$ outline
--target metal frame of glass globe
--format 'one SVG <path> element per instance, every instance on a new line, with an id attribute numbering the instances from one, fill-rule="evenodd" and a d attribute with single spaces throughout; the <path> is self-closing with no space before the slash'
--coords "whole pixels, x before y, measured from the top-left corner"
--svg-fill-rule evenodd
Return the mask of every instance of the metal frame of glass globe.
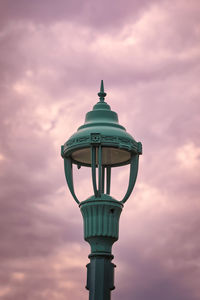
<path id="1" fill-rule="evenodd" d="M 93 108 L 93 110 L 87 113 L 84 125 L 80 126 L 75 134 L 73 134 L 61 148 L 61 154 L 64 160 L 65 177 L 70 191 L 73 197 L 80 207 L 84 222 L 84 237 L 91 247 L 90 262 L 87 266 L 88 272 L 86 288 L 90 291 L 89 300 L 110 300 L 110 292 L 114 287 L 114 269 L 115 265 L 111 263 L 113 256 L 111 253 L 113 243 L 118 240 L 119 220 L 123 205 L 127 200 L 131 194 L 136 181 L 138 171 L 139 155 L 142 154 L 142 144 L 135 141 L 131 135 L 127 133 L 124 127 L 119 124 L 117 115 L 104 100 L 106 94 L 104 90 L 103 80 L 102 79 L 99 95 L 100 100 Z M 91 169 L 94 195 L 83 201 L 79 201 L 74 191 L 73 176 L 73 163 L 79 168 L 83 166 L 90 167 Z M 111 168 L 122 166 L 130 164 L 130 171 L 128 188 L 122 200 L 117 200 L 110 196 L 111 174 Z M 98 169 L 98 180 L 96 175 Z"/>

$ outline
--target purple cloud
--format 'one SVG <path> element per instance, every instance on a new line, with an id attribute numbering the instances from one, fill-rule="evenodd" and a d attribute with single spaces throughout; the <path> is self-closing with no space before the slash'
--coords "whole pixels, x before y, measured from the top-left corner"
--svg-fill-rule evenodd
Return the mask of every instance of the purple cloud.
<path id="1" fill-rule="evenodd" d="M 199 281 L 199 192 L 200 149 L 199 136 L 199 55 L 200 51 L 199 26 L 199 5 L 196 0 L 188 2 L 176 0 L 172 3 L 168 1 L 127 1 L 92 3 L 94 2 L 38 1 L 21 1 L 1 1 L 0 8 L 1 29 L 0 38 L 1 57 L 0 86 L 1 93 L 0 110 L 1 139 L 0 144 L 0 206 L 0 233 L 1 237 L 0 256 L 0 298 L 8 300 L 17 299 L 88 299 L 88 292 L 84 290 L 89 250 L 89 245 L 83 241 L 83 231 L 80 211 L 67 189 L 59 147 L 84 121 L 85 114 L 96 103 L 100 80 L 104 79 L 107 95 L 106 100 L 119 115 L 119 120 L 136 139 L 143 141 L 144 149 L 136 187 L 121 216 L 120 239 L 113 248 L 114 261 L 117 265 L 115 288 L 112 299 L 156 299 L 196 300 L 200 298 Z M 89 196 L 91 183 L 88 173 L 75 171 L 76 177 L 75 184 L 82 200 Z M 113 177 L 112 188 L 115 197 L 120 197 L 127 184 L 127 171 L 118 169 Z"/>

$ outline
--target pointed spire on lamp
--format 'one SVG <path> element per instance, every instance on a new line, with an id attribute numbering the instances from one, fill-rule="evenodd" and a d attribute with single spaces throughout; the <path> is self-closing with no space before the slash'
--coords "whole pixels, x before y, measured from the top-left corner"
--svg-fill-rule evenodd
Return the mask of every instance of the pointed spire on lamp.
<path id="1" fill-rule="evenodd" d="M 100 91 L 98 94 L 99 98 L 100 98 L 100 102 L 104 102 L 104 98 L 105 98 L 107 94 L 104 92 L 104 85 L 103 80 L 101 80 Z"/>

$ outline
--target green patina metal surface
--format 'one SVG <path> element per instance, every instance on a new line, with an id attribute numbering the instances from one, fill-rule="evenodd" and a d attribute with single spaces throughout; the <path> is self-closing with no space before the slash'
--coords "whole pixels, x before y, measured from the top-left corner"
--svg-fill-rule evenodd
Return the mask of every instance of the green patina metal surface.
<path id="1" fill-rule="evenodd" d="M 69 157 L 73 152 L 77 150 L 100 145 L 103 147 L 107 147 L 118 148 L 130 152 L 134 154 L 142 154 L 141 142 L 137 143 L 130 134 L 128 134 L 123 126 L 119 124 L 117 113 L 111 110 L 110 106 L 103 100 L 106 95 L 105 91 L 104 93 L 103 80 L 101 83 L 101 89 L 98 94 L 100 98 L 99 102 L 94 106 L 92 111 L 91 111 L 86 114 L 85 123 L 79 127 L 76 133 L 72 135 L 62 147 L 62 157 Z M 74 164 L 90 166 L 92 164 L 77 161 L 72 158 Z M 130 155 L 126 162 L 114 164 L 113 166 L 117 166 L 127 164 L 130 162 Z"/>
<path id="2" fill-rule="evenodd" d="M 129 197 L 134 187 L 136 180 L 138 171 L 139 155 L 142 154 L 142 144 L 135 141 L 131 135 L 127 133 L 124 127 L 119 124 L 117 115 L 105 101 L 106 94 L 104 91 L 103 81 L 102 80 L 99 94 L 99 102 L 92 108 L 94 109 L 86 114 L 85 123 L 79 127 L 76 133 L 71 136 L 61 148 L 61 154 L 64 160 L 65 175 L 68 186 L 74 199 L 78 203 L 83 217 L 84 227 L 84 238 L 91 246 L 90 262 L 87 266 L 87 282 L 86 287 L 89 291 L 89 300 L 110 300 L 111 290 L 114 290 L 114 271 L 115 265 L 111 262 L 113 258 L 112 251 L 112 244 L 118 240 L 119 232 L 119 221 L 123 206 Z M 91 168 L 92 179 L 94 195 L 83 201 L 79 200 L 75 193 L 73 181 L 73 164 L 76 164 L 79 168 L 83 166 Z M 116 200 L 110 196 L 111 176 L 111 171 L 113 167 L 119 167 L 128 164 L 130 165 L 130 172 L 128 188 L 122 200 Z"/>

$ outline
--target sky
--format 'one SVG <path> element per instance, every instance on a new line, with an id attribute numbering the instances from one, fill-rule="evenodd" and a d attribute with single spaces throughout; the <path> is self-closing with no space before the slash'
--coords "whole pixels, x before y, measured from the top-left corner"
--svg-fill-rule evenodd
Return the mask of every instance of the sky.
<path id="1" fill-rule="evenodd" d="M 143 154 L 140 158 L 139 174 L 134 191 L 124 207 L 120 220 L 120 237 L 113 247 L 116 289 L 112 293 L 112 300 L 156 300 L 200 300 L 200 294 L 200 216 L 200 84 L 200 4 L 198 0 L 141 0 L 95 1 L 67 0 L 19 1 L 0 0 L 0 197 L 0 300 L 41 300 L 88 299 L 88 292 L 85 288 L 89 246 L 83 239 L 83 223 L 79 208 L 69 192 L 65 181 L 63 163 L 60 153 L 60 147 L 84 122 L 85 115 L 98 100 L 100 80 L 104 80 L 107 103 L 118 113 L 119 121 L 135 139 L 143 143 Z M 81 202 L 91 195 L 91 173 L 82 169 L 75 171 L 75 187 Z M 128 168 L 117 168 L 112 179 L 111 194 L 117 199 L 121 199 L 126 190 L 128 174 Z"/>

